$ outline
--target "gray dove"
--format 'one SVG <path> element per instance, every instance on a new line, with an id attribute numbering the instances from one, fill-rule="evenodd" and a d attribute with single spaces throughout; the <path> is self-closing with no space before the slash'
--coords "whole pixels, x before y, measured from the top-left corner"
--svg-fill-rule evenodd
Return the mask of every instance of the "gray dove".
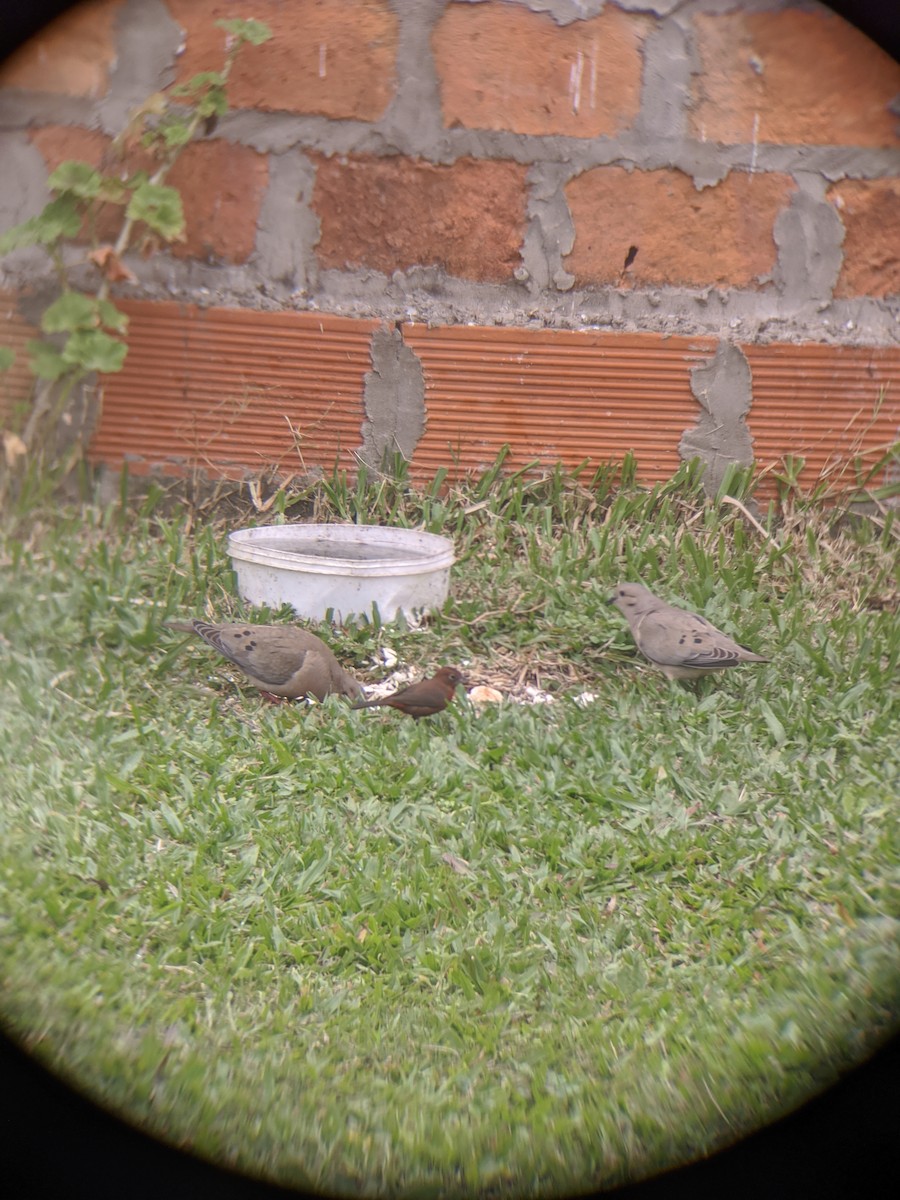
<path id="1" fill-rule="evenodd" d="M 306 630 L 291 625 L 256 625 L 245 623 L 214 624 L 194 619 L 188 622 L 166 621 L 167 626 L 178 631 L 196 633 L 245 673 L 253 685 L 272 697 L 295 698 L 311 695 L 322 701 L 331 692 L 356 700 L 365 695 L 357 680 L 342 667 L 329 647 L 317 636 Z"/>
<path id="2" fill-rule="evenodd" d="M 770 661 L 736 642 L 701 616 L 667 604 L 641 585 L 634 583 L 620 583 L 607 603 L 615 605 L 627 620 L 637 646 L 641 653 L 670 679 L 683 680 L 697 679 L 713 672 L 748 662 L 766 662 Z"/>

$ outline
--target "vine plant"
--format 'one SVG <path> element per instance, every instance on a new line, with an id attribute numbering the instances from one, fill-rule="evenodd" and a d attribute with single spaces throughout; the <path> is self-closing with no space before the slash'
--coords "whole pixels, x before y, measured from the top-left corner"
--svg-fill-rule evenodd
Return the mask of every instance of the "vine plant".
<path id="1" fill-rule="evenodd" d="M 161 243 L 184 241 L 185 222 L 180 192 L 164 182 L 180 153 L 199 134 L 210 134 L 228 107 L 227 86 L 235 61 L 245 45 L 259 46 L 272 36 L 270 28 L 258 20 L 217 20 L 227 37 L 223 69 L 201 72 L 186 82 L 149 96 L 131 115 L 111 146 L 114 168 L 105 171 L 77 159 L 62 162 L 46 180 L 52 197 L 42 212 L 0 235 L 0 256 L 24 247 L 39 245 L 45 249 L 55 269 L 60 292 L 41 314 L 40 327 L 46 337 L 27 342 L 28 367 L 35 379 L 32 405 L 20 431 L 3 431 L 5 469 L 12 474 L 28 459 L 44 467 L 57 429 L 73 397 L 73 390 L 94 372 L 108 373 L 120 370 L 126 357 L 128 317 L 109 298 L 113 283 L 137 281 L 122 259 L 133 248 L 148 256 Z M 97 230 L 99 212 L 119 211 L 115 240 L 102 243 Z M 137 151 L 148 165 L 129 172 L 123 169 L 125 157 Z M 82 455 L 84 447 L 78 442 L 67 452 L 64 475 Z M 0 372 L 13 364 L 14 352 L 0 346 Z M 72 270 L 87 267 L 88 286 L 75 286 Z M 86 241 L 89 247 L 85 254 L 66 253 L 74 243 Z"/>

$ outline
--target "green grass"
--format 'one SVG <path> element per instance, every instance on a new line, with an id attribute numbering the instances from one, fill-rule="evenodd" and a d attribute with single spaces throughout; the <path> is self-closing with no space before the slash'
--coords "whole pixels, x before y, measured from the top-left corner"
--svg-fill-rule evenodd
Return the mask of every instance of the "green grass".
<path id="1" fill-rule="evenodd" d="M 792 505 L 784 521 L 766 515 L 767 541 L 732 507 L 703 503 L 692 468 L 648 492 L 637 487 L 629 463 L 620 476 L 489 475 L 458 488 L 335 478 L 277 501 L 271 511 L 416 524 L 454 536 L 459 555 L 447 608 L 418 630 L 363 623 L 326 637 L 365 681 L 380 677 L 373 656 L 384 645 L 424 672 L 447 661 L 517 697 L 528 682 L 552 694 L 552 704 L 473 707 L 461 698 L 443 716 L 416 724 L 391 711 L 352 712 L 342 701 L 270 707 L 209 651 L 160 628 L 166 616 L 237 612 L 221 522 L 166 515 L 158 493 L 137 508 L 41 507 L 8 515 L 0 548 L 0 791 L 0 1011 L 6 1024 L 41 1058 L 145 1127 L 197 1152 L 285 1182 L 355 1193 L 542 1195 L 627 1181 L 710 1151 L 798 1104 L 868 1052 L 893 1027 L 900 982 L 897 960 L 898 625 L 895 530 Z M 639 575 L 668 598 L 679 597 L 774 661 L 689 688 L 669 683 L 637 661 L 624 621 L 604 601 L 616 579 Z"/>

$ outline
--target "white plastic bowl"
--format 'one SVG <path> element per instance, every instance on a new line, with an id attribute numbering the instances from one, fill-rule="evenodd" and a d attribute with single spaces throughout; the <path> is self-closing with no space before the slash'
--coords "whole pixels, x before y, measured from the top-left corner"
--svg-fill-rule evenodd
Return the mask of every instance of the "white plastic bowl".
<path id="1" fill-rule="evenodd" d="M 394 621 L 401 612 L 408 618 L 441 606 L 448 596 L 450 568 L 454 561 L 453 544 L 449 539 L 412 530 L 374 526 L 326 524 L 293 524 L 237 530 L 228 536 L 228 550 L 235 571 L 239 595 L 250 604 L 277 607 L 287 603 L 302 617 L 322 621 L 330 608 L 336 622 L 342 623 L 352 616 L 372 617 L 375 604 L 382 622 Z"/>

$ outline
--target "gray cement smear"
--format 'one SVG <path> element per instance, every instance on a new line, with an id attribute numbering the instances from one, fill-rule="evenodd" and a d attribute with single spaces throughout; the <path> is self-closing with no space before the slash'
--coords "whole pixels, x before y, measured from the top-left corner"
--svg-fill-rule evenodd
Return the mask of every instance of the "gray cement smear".
<path id="1" fill-rule="evenodd" d="M 46 174 L 42 156 L 29 140 L 26 133 L 0 131 L 0 161 L 4 165 L 0 177 L 0 230 L 8 229 L 27 217 L 41 211 L 51 197 L 45 185 Z M 0 261 L 0 271 L 13 276 L 18 281 L 30 280 L 47 273 L 48 262 L 46 253 L 40 247 L 29 247 L 15 251 Z"/>
<path id="2" fill-rule="evenodd" d="M 424 371 L 418 358 L 405 343 L 398 329 L 382 328 L 375 332 L 372 339 L 371 353 L 373 369 L 365 375 L 364 398 L 366 417 L 362 425 L 362 445 L 358 452 L 360 460 L 376 471 L 386 468 L 394 454 L 399 453 L 409 462 L 425 430 L 426 418 Z"/>
<path id="3" fill-rule="evenodd" d="M 316 171 L 308 158 L 297 151 L 269 155 L 269 183 L 259 216 L 253 267 L 260 277 L 279 289 L 287 288 L 293 293 L 303 293 L 316 288 L 318 272 L 313 249 L 320 237 L 319 222 L 312 210 L 310 204 Z"/>
<path id="4" fill-rule="evenodd" d="M 841 266 L 841 247 L 845 235 L 843 226 L 834 208 L 825 197 L 826 181 L 819 176 L 798 172 L 795 177 L 799 186 L 791 200 L 790 206 L 781 212 L 775 223 L 774 236 L 779 252 L 774 280 L 783 298 L 801 303 L 809 296 L 818 296 L 830 302 Z"/>
<path id="5" fill-rule="evenodd" d="M 162 0 L 127 0 L 116 16 L 116 37 L 117 55 L 111 70 L 108 93 L 98 104 L 98 124 L 102 131 L 115 136 L 125 124 L 131 111 L 145 101 L 148 96 L 173 82 L 175 75 L 175 59 L 182 41 L 182 31 L 171 18 Z"/>
<path id="6" fill-rule="evenodd" d="M 688 32 L 672 19 L 660 22 L 645 40 L 643 52 L 642 96 L 640 109 L 634 131 L 641 137 L 651 141 L 662 139 L 677 140 L 686 137 L 690 80 L 694 64 Z"/>
<path id="7" fill-rule="evenodd" d="M 565 271 L 562 259 L 574 248 L 575 230 L 568 206 L 563 196 L 561 182 L 567 175 L 565 169 L 556 164 L 541 163 L 532 167 L 528 174 L 529 194 L 527 209 L 529 220 L 522 252 L 522 266 L 515 271 L 517 280 L 528 285 L 529 293 L 536 295 L 549 288 L 563 292 L 571 289 L 575 281 L 574 276 Z"/>
<path id="8" fill-rule="evenodd" d="M 450 0 L 391 0 L 399 25 L 395 95 L 381 120 L 372 123 L 279 112 L 234 111 L 223 118 L 214 135 L 270 155 L 270 181 L 259 216 L 255 251 L 245 265 L 181 261 L 161 252 L 148 260 L 126 256 L 140 284 L 118 294 L 268 310 L 320 311 L 386 322 L 373 345 L 373 370 L 367 376 L 362 458 L 379 467 L 387 453 L 411 454 L 425 426 L 424 384 L 419 364 L 394 326 L 403 321 L 711 336 L 724 341 L 718 355 L 694 377 L 704 416 L 682 439 L 682 453 L 703 453 L 712 483 L 724 461 L 748 461 L 752 451 L 743 417 L 752 392 L 746 362 L 735 343 L 798 342 L 891 346 L 900 343 L 900 295 L 836 300 L 832 293 L 842 265 L 843 225 L 826 195 L 828 185 L 840 180 L 900 177 L 900 150 L 853 146 L 746 144 L 724 145 L 690 135 L 691 78 L 701 70 L 691 22 L 697 12 L 770 11 L 791 7 L 790 0 L 617 0 L 618 7 L 656 20 L 644 44 L 640 108 L 633 125 L 614 136 L 582 138 L 445 127 L 431 37 Z M 507 284 L 478 283 L 449 276 L 434 262 L 395 272 L 321 269 L 315 256 L 320 222 L 312 206 L 316 155 L 406 155 L 440 166 L 468 156 L 527 165 L 526 217 L 519 262 Z M 565 263 L 577 236 L 564 193 L 567 182 L 590 168 L 613 164 L 629 169 L 683 171 L 698 190 L 716 186 L 732 172 L 789 174 L 797 187 L 773 228 L 775 264 L 770 277 L 748 290 L 659 286 L 578 288 Z M 46 200 L 44 162 L 27 137 L 32 125 L 60 123 L 116 133 L 130 107 L 172 81 L 183 34 L 161 0 L 127 0 L 115 18 L 116 55 L 108 95 L 98 101 L 10 89 L 0 92 L 0 229 L 38 213 Z M 0 261 L 0 287 L 41 286 L 54 277 L 41 251 L 24 251 Z M 613 0 L 512 0 L 564 26 L 599 15 Z M 796 7 L 815 8 L 814 0 L 797 0 Z"/>
<path id="9" fill-rule="evenodd" d="M 441 117 L 439 82 L 430 48 L 433 29 L 444 9 L 443 0 L 417 0 L 415 20 L 401 20 L 396 60 L 397 85 L 394 96 L 380 124 L 383 136 L 401 153 L 416 155 L 419 146 L 430 145 L 439 161 L 451 151 Z M 402 17 L 404 5 L 395 5 L 398 15 Z"/>
<path id="10" fill-rule="evenodd" d="M 745 419 L 752 401 L 752 383 L 749 363 L 738 347 L 723 341 L 710 361 L 691 369 L 691 387 L 702 409 L 698 424 L 684 433 L 679 444 L 679 453 L 685 461 L 698 457 L 704 462 L 703 486 L 708 494 L 716 495 L 729 464 L 736 463 L 743 466 L 751 466 L 753 459 L 752 441 Z"/>

